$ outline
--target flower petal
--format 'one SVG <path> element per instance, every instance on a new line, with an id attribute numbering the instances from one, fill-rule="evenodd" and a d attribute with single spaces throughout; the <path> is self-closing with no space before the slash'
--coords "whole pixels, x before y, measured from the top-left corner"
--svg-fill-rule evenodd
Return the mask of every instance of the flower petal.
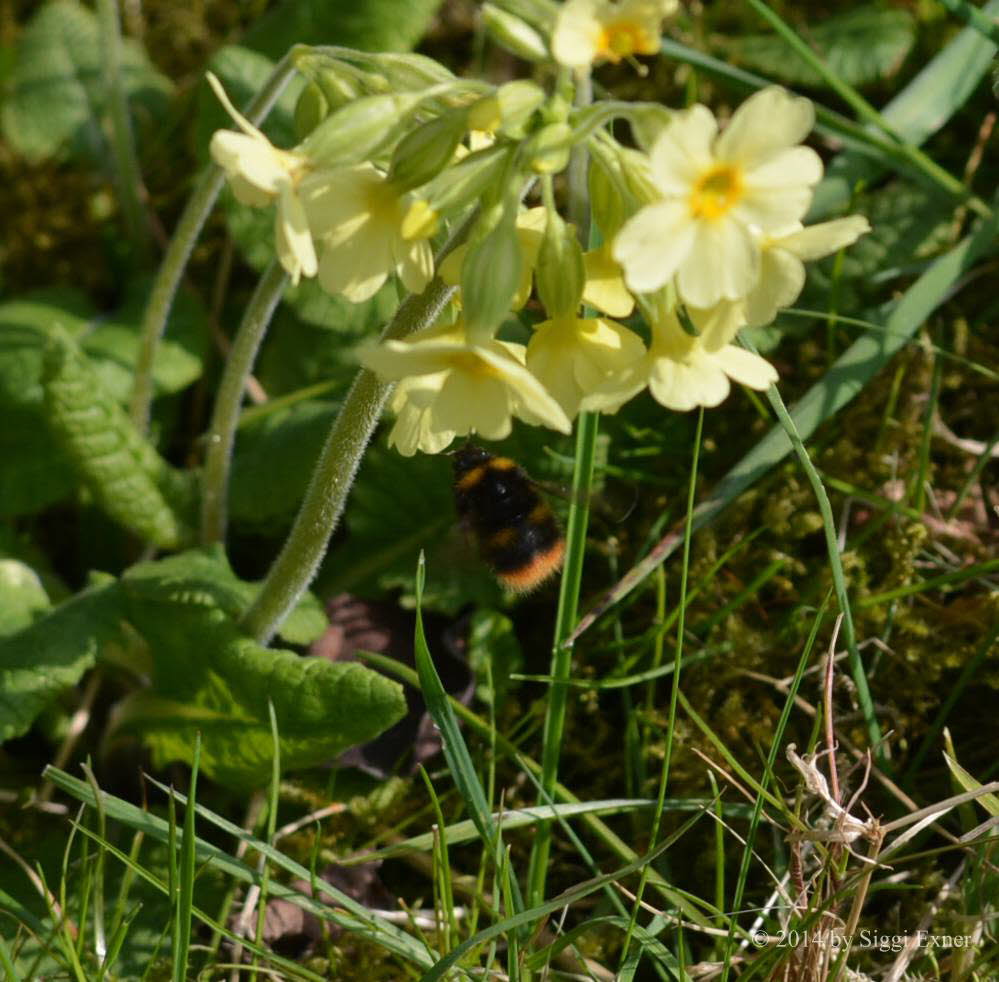
<path id="1" fill-rule="evenodd" d="M 810 131 L 814 123 L 814 108 L 810 100 L 796 96 L 777 86 L 770 86 L 756 93 L 744 102 L 734 113 L 728 125 L 714 145 L 718 159 L 740 163 L 747 168 L 765 160 L 779 150 L 800 143 Z"/>
<path id="2" fill-rule="evenodd" d="M 624 270 L 626 283 L 634 292 L 650 292 L 665 285 L 688 255 L 696 236 L 696 228 L 686 204 L 673 201 L 663 201 L 643 208 L 626 223 L 615 238 L 612 249 L 614 258 Z"/>
<path id="3" fill-rule="evenodd" d="M 292 279 L 292 283 L 296 286 L 302 273 L 308 278 L 316 275 L 318 263 L 314 245 L 303 206 L 291 187 L 287 185 L 282 188 L 275 217 L 275 237 L 277 254 L 282 266 Z"/>
<path id="4" fill-rule="evenodd" d="M 765 390 L 778 381 L 778 374 L 771 364 L 757 354 L 733 345 L 727 345 L 713 356 L 714 363 L 719 367 L 732 379 L 755 390 Z"/>
<path id="5" fill-rule="evenodd" d="M 709 308 L 723 299 L 737 300 L 745 296 L 754 285 L 759 275 L 760 261 L 760 246 L 744 225 L 729 218 L 723 218 L 715 221 L 698 223 L 694 242 L 679 268 L 677 275 L 677 288 L 682 299 L 696 307 Z"/>
<path id="6" fill-rule="evenodd" d="M 764 248 L 759 280 L 746 299 L 746 309 L 747 323 L 751 326 L 762 326 L 773 321 L 779 309 L 793 304 L 800 294 L 805 282 L 805 269 L 800 259 L 782 247 Z"/>
<path id="7" fill-rule="evenodd" d="M 870 224 L 865 216 L 855 215 L 810 226 L 782 237 L 779 241 L 779 247 L 793 253 L 802 261 L 812 261 L 834 253 L 852 244 L 862 235 L 870 231 Z"/>
<path id="8" fill-rule="evenodd" d="M 584 254 L 585 283 L 581 302 L 613 317 L 628 317 L 634 308 L 634 299 L 625 286 L 621 267 L 615 262 L 608 245 Z"/>

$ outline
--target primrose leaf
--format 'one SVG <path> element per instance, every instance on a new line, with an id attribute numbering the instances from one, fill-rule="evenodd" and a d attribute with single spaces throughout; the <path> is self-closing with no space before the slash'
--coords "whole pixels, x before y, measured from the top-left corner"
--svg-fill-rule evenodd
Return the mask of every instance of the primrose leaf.
<path id="1" fill-rule="evenodd" d="M 257 584 L 239 579 L 231 569 L 221 546 L 215 545 L 193 549 L 162 559 L 138 564 L 127 571 L 123 578 L 128 595 L 138 602 L 149 599 L 152 610 L 158 610 L 162 603 L 197 603 L 219 607 L 232 621 L 237 621 L 255 596 L 258 589 Z M 328 626 L 328 620 L 316 596 L 307 593 L 287 618 L 277 634 L 292 644 L 308 644 L 320 637 Z"/>
<path id="2" fill-rule="evenodd" d="M 191 763 L 195 732 L 201 733 L 201 766 L 204 772 L 232 788 L 259 786 L 269 779 L 273 749 L 268 703 L 273 703 L 278 724 L 282 765 L 289 770 L 318 765 L 350 746 L 371 739 L 404 715 L 405 700 L 400 686 L 357 663 L 336 663 L 318 658 L 303 658 L 290 651 L 265 648 L 242 635 L 233 619 L 215 601 L 216 590 L 209 582 L 192 580 L 186 591 L 180 578 L 172 589 L 149 590 L 154 578 L 134 575 L 135 570 L 123 579 L 131 620 L 148 642 L 153 663 L 153 689 L 132 696 L 119 706 L 115 727 L 140 733 L 159 764 L 178 759 Z"/>
<path id="3" fill-rule="evenodd" d="M 116 583 L 105 580 L 47 613 L 39 620 L 0 640 L 0 742 L 20 735 L 27 731 L 35 719 L 62 690 L 75 684 L 96 659 L 102 644 L 118 636 L 119 630 L 120 603 Z"/>
<path id="4" fill-rule="evenodd" d="M 276 58 L 281 56 L 294 44 L 335 44 L 371 52 L 411 50 L 425 32 L 442 0 L 368 0 L 361 4 L 348 0 L 284 0 L 257 20 L 243 39 L 248 46 Z"/>
<path id="5" fill-rule="evenodd" d="M 31 624 L 40 614 L 48 610 L 51 606 L 48 596 L 40 579 L 30 566 L 16 559 L 0 559 L 0 636 L 5 636 L 15 633 Z"/>
<path id="6" fill-rule="evenodd" d="M 890 76 L 897 71 L 915 42 L 916 28 L 914 18 L 907 10 L 873 5 L 866 5 L 822 20 L 801 33 L 832 70 L 847 84 L 859 86 Z M 795 56 L 789 56 L 786 42 L 774 35 L 748 35 L 731 42 L 728 47 L 744 66 L 755 69 L 791 85 L 824 87 L 825 83 L 812 68 Z"/>
<path id="7" fill-rule="evenodd" d="M 48 423 L 63 445 L 78 474 L 94 496 L 98 505 L 112 518 L 161 548 L 177 548 L 190 534 L 179 509 L 193 504 L 187 474 L 173 470 L 136 428 L 121 406 L 104 390 L 92 365 L 71 339 L 60 330 L 52 331 L 46 350 L 42 382 Z"/>
<path id="8" fill-rule="evenodd" d="M 56 0 L 42 5 L 17 42 L 15 60 L 0 120 L 4 136 L 12 148 L 30 161 L 36 162 L 66 153 L 97 161 L 106 156 L 102 119 L 106 110 L 106 88 L 103 78 L 103 59 L 96 16 L 75 0 Z M 134 118 L 141 126 L 164 116 L 172 89 L 172 82 L 155 70 L 142 48 L 133 39 L 122 40 L 121 78 Z"/>

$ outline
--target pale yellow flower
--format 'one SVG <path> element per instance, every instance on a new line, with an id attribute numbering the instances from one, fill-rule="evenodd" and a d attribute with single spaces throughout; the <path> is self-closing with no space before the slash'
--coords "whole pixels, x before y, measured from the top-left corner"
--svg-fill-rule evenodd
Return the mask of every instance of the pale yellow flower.
<path id="1" fill-rule="evenodd" d="M 388 443 L 404 456 L 412 456 L 418 451 L 430 454 L 440 453 L 452 442 L 456 434 L 453 430 L 434 430 L 430 407 L 434 395 L 444 383 L 443 372 L 438 375 L 424 376 L 406 379 L 399 382 L 390 403 L 390 409 L 397 417 L 388 437 Z"/>
<path id="2" fill-rule="evenodd" d="M 675 276 L 678 294 L 684 302 L 707 309 L 723 299 L 738 300 L 747 296 L 760 281 L 763 237 L 799 223 L 811 202 L 813 188 L 822 176 L 822 162 L 812 149 L 798 145 L 811 128 L 815 117 L 812 103 L 775 86 L 754 94 L 734 114 L 727 128 L 719 135 L 716 120 L 707 108 L 698 104 L 676 116 L 663 131 L 650 153 L 650 178 L 661 196 L 629 219 L 613 242 L 614 257 L 623 267 L 628 288 L 643 293 L 659 289 Z"/>
<path id="3" fill-rule="evenodd" d="M 871 230 L 868 221 L 864 216 L 855 215 L 807 227 L 798 223 L 790 229 L 765 238 L 762 243 L 762 264 L 758 283 L 748 295 L 745 302 L 746 322 L 751 326 L 762 326 L 772 322 L 780 308 L 788 307 L 796 301 L 805 283 L 804 262 L 818 259 L 834 253 L 853 243 L 863 234 Z"/>
<path id="4" fill-rule="evenodd" d="M 527 346 L 526 366 L 554 397 L 568 416 L 574 418 L 584 397 L 597 389 L 611 377 L 622 373 L 645 355 L 645 347 L 640 336 L 609 319 L 563 317 L 543 322 L 535 326 L 533 335 Z"/>
<path id="5" fill-rule="evenodd" d="M 219 130 L 213 134 L 210 144 L 210 153 L 213 159 L 224 171 L 237 201 L 256 207 L 264 207 L 276 201 L 275 232 L 276 250 L 280 263 L 296 285 L 302 275 L 309 277 L 317 273 L 317 258 L 300 192 L 301 183 L 313 173 L 313 165 L 305 155 L 275 148 L 263 134 L 235 109 L 216 77 L 209 72 L 208 80 L 222 104 L 242 132 Z"/>
<path id="6" fill-rule="evenodd" d="M 591 306 L 612 317 L 628 317 L 634 308 L 634 298 L 626 287 L 620 265 L 614 260 L 609 243 L 584 254 L 585 283 L 581 302 L 587 306 Z"/>
<path id="7" fill-rule="evenodd" d="M 415 200 L 409 193 L 401 193 L 370 162 L 325 172 L 322 180 L 310 180 L 301 191 L 312 234 L 323 248 L 318 270 L 320 284 L 329 293 L 342 295 L 352 302 L 361 302 L 373 296 L 392 272 L 397 273 L 407 290 L 414 293 L 421 292 L 433 276 L 433 254 L 427 238 L 433 226 L 425 223 L 412 230 L 403 224 Z"/>
<path id="8" fill-rule="evenodd" d="M 761 357 L 727 342 L 726 337 L 731 328 L 730 310 L 701 312 L 702 322 L 710 324 L 711 332 L 696 337 L 685 332 L 674 312 L 661 312 L 653 321 L 651 344 L 646 355 L 619 375 L 608 380 L 599 388 L 583 399 L 581 408 L 613 412 L 644 388 L 665 408 L 686 411 L 700 406 L 711 407 L 719 405 L 729 394 L 732 380 L 757 390 L 764 390 L 778 379 L 776 371 Z"/>
<path id="9" fill-rule="evenodd" d="M 512 430 L 512 417 L 568 433 L 572 425 L 561 407 L 524 365 L 524 346 L 495 340 L 478 343 L 468 342 L 463 322 L 426 331 L 406 341 L 390 341 L 361 350 L 360 361 L 386 379 L 406 380 L 405 403 L 397 408 L 409 413 L 398 436 L 406 445 L 422 448 L 439 444 L 449 432 L 452 436 L 476 433 L 489 440 L 504 439 Z M 428 414 L 417 419 L 416 412 Z"/>
<path id="10" fill-rule="evenodd" d="M 565 66 L 580 69 L 602 61 L 615 63 L 635 55 L 653 55 L 659 52 L 663 21 L 677 11 L 677 0 L 622 0 L 618 3 L 610 0 L 568 0 L 558 11 L 552 38 L 552 51 L 556 61 Z"/>

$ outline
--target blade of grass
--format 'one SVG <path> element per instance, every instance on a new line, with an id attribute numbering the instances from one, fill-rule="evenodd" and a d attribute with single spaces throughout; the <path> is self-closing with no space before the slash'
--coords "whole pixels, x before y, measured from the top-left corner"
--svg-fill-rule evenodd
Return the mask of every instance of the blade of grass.
<path id="1" fill-rule="evenodd" d="M 195 819 L 195 808 L 198 770 L 200 762 L 201 739 L 200 732 L 196 732 L 190 782 L 190 792 L 185 807 L 185 817 L 180 847 L 178 888 L 174 900 L 174 928 L 172 954 L 174 982 L 186 982 L 190 949 L 196 850 Z"/>
<path id="2" fill-rule="evenodd" d="M 855 341 L 822 378 L 795 404 L 790 414 L 801 440 L 808 439 L 822 422 L 834 415 L 857 396 L 866 384 L 883 368 L 940 304 L 949 298 L 953 287 L 991 245 L 999 228 L 999 214 L 981 221 L 973 233 L 939 259 L 908 289 L 889 314 L 884 334 L 862 336 Z M 785 458 L 794 447 L 783 426 L 777 425 L 726 474 L 696 510 L 691 530 L 696 531 L 712 521 L 731 503 Z M 683 528 L 674 528 L 581 619 L 568 641 L 573 643 L 606 611 L 634 589 L 659 564 L 671 555 L 683 541 Z"/>
<path id="3" fill-rule="evenodd" d="M 306 979 L 310 982 L 324 982 L 325 976 L 321 976 L 300 965 L 257 946 L 252 940 L 240 937 L 225 925 L 218 922 L 192 904 L 191 915 L 211 930 L 220 932 L 231 944 L 240 944 L 254 956 L 267 960 L 270 965 L 282 969 L 289 977 Z M 129 856 L 106 841 L 104 845 L 110 855 L 129 866 L 133 873 L 145 883 L 165 896 L 169 896 L 168 884 L 137 863 L 133 863 Z M 94 839 L 95 835 L 92 830 L 82 827 L 79 831 L 89 839 Z M 293 900 L 296 894 L 288 888 L 282 888 L 287 899 Z M 322 911 L 322 906 L 317 904 L 316 908 Z"/>
<path id="4" fill-rule="evenodd" d="M 561 579 L 550 672 L 552 681 L 548 694 L 543 734 L 541 788 L 550 799 L 556 783 L 566 714 L 573 651 L 572 645 L 565 643 L 576 623 L 589 513 L 589 493 L 593 480 L 599 421 L 599 414 L 582 412 L 577 419 L 572 491 L 566 529 L 565 561 Z M 531 853 L 528 876 L 529 896 L 535 905 L 543 899 L 551 846 L 551 826 L 543 823 L 537 830 Z"/>
<path id="5" fill-rule="evenodd" d="M 450 968 L 467 953 L 495 937 L 511 934 L 519 928 L 535 924 L 548 915 L 570 905 L 607 885 L 623 878 L 648 866 L 684 835 L 699 819 L 699 815 L 691 818 L 655 849 L 615 871 L 586 881 L 545 902 L 491 925 L 460 944 L 422 976 L 421 982 L 433 982 L 444 977 Z"/>
<path id="6" fill-rule="evenodd" d="M 108 950 L 105 929 L 104 881 L 105 877 L 104 849 L 100 845 L 93 863 L 93 884 L 94 950 L 99 963 L 104 964 Z M 100 800 L 98 782 L 88 761 L 82 769 L 95 794 L 97 821 L 97 831 L 99 840 L 106 838 L 106 817 Z M 98 982 L 104 979 L 103 969 L 98 976 Z"/>
<path id="7" fill-rule="evenodd" d="M 406 934 L 324 880 L 320 878 L 313 881 L 318 892 L 330 898 L 335 906 L 316 901 L 278 883 L 272 883 L 272 895 L 288 899 L 321 919 L 329 920 L 348 931 L 356 932 L 417 965 L 427 965 L 431 962 L 425 950 Z M 235 824 L 199 804 L 194 804 L 194 810 L 199 817 L 266 857 L 274 866 L 283 870 L 292 878 L 310 882 L 309 870 Z M 102 796 L 108 818 L 138 830 L 157 841 L 171 845 L 171 853 L 176 854 L 176 841 L 171 839 L 171 826 L 167 821 L 105 792 Z M 245 883 L 259 885 L 260 873 L 213 844 L 197 839 L 196 844 L 198 860 L 211 863 L 214 868 Z M 93 793 L 87 784 L 50 765 L 42 775 L 67 794 L 90 807 L 94 807 Z M 168 800 L 186 804 L 184 795 L 147 776 L 148 781 L 168 796 Z M 171 885 L 171 897 L 178 891 Z M 209 917 L 206 922 L 217 923 Z"/>

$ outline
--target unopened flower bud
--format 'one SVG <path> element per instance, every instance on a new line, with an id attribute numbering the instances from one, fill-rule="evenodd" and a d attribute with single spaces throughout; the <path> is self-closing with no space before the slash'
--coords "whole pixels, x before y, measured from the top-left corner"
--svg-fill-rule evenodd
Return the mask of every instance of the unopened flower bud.
<path id="1" fill-rule="evenodd" d="M 294 114 L 294 121 L 295 131 L 299 141 L 305 139 L 326 117 L 330 111 L 329 102 L 318 85 L 313 82 L 308 82 L 302 91 L 296 103 Z"/>
<path id="2" fill-rule="evenodd" d="M 549 209 L 547 213 L 547 221 L 539 252 L 535 278 L 538 293 L 550 318 L 571 317 L 577 313 L 586 280 L 582 250 L 572 227 L 566 224 L 556 211 Z"/>
<path id="3" fill-rule="evenodd" d="M 572 127 L 567 123 L 555 123 L 546 126 L 533 134 L 524 144 L 524 152 L 532 170 L 537 173 L 546 174 L 557 173 L 567 166 L 572 145 Z"/>
<path id="4" fill-rule="evenodd" d="M 460 210 L 480 198 L 483 192 L 494 185 L 497 178 L 506 167 L 512 150 L 507 146 L 493 146 L 472 153 L 439 173 L 421 192 L 433 210 L 440 214 L 449 214 Z"/>
<path id="5" fill-rule="evenodd" d="M 420 100 L 419 94 L 381 94 L 358 99 L 328 116 L 303 142 L 299 150 L 321 165 L 341 165 L 370 159 L 375 152 L 391 140 L 405 116 Z"/>
<path id="6" fill-rule="evenodd" d="M 462 265 L 461 278 L 462 303 L 469 335 L 483 340 L 489 338 L 510 309 L 513 298 L 519 284 L 523 260 L 514 222 L 505 217 L 479 242 L 471 246 Z"/>
<path id="7" fill-rule="evenodd" d="M 496 41 L 510 52 L 528 61 L 537 62 L 546 61 L 549 57 L 548 46 L 540 33 L 532 26 L 520 18 L 487 2 L 482 8 L 482 17 L 484 25 Z"/>
<path id="8" fill-rule="evenodd" d="M 593 156 L 590 162 L 588 181 L 592 214 L 605 240 L 611 239 L 623 225 L 625 220 L 625 203 L 612 175 L 607 171 L 607 164 L 601 157 Z"/>
<path id="9" fill-rule="evenodd" d="M 401 189 L 408 190 L 421 185 L 433 178 L 453 161 L 456 149 L 466 132 L 466 112 L 461 110 L 446 113 L 418 126 L 407 134 L 397 145 L 393 154 L 388 176 L 390 181 Z"/>

